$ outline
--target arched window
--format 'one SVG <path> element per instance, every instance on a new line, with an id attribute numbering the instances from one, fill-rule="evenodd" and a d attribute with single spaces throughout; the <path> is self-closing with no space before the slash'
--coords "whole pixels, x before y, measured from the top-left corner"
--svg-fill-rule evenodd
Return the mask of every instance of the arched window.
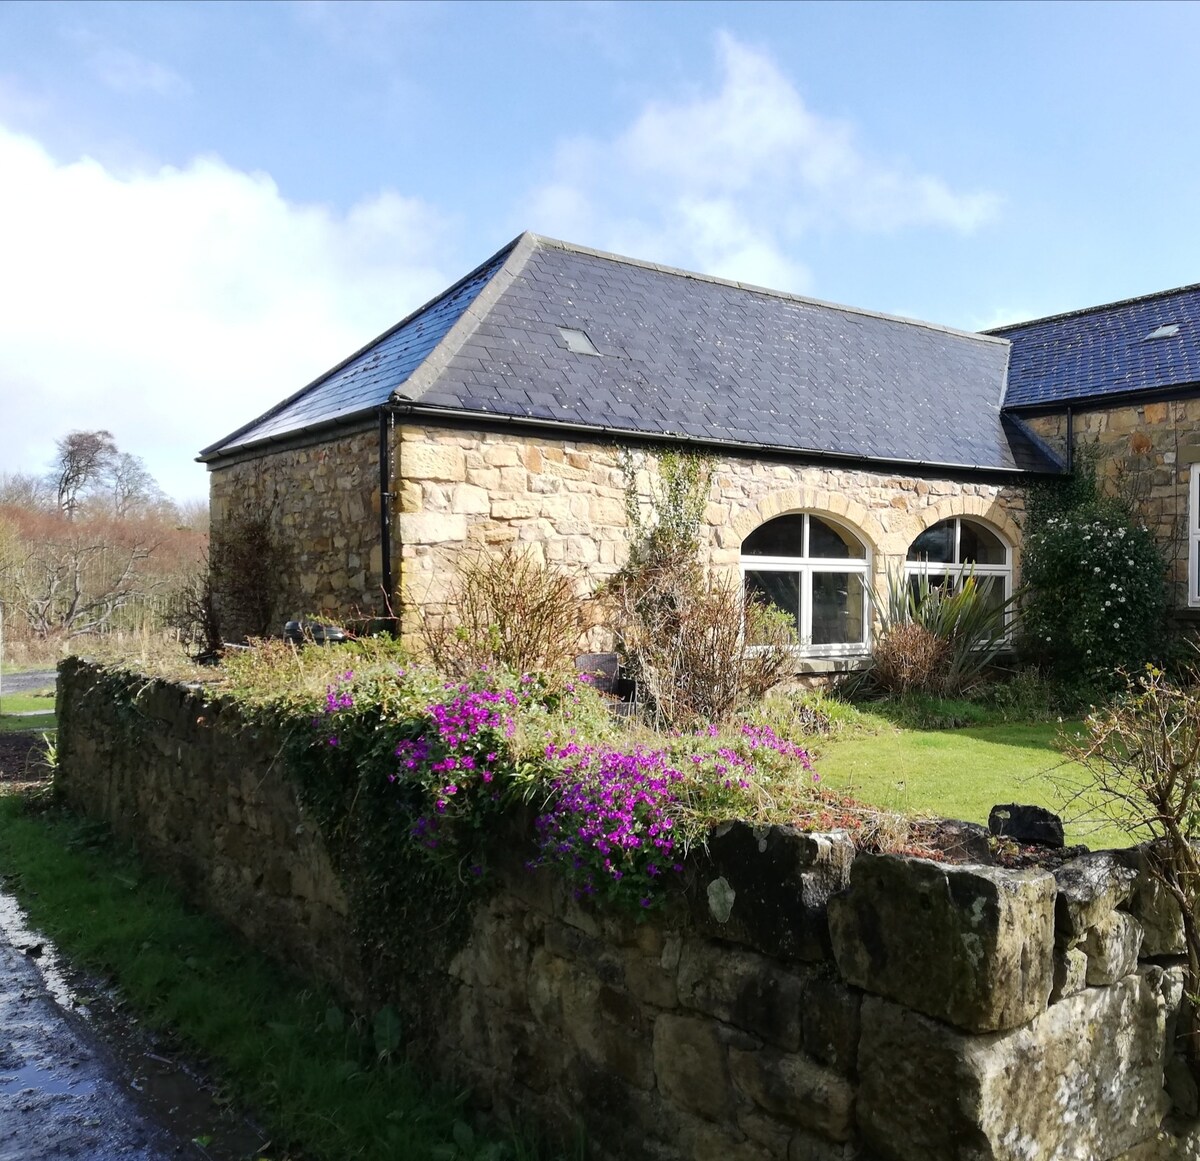
<path id="1" fill-rule="evenodd" d="M 980 522 L 968 518 L 956 517 L 941 521 L 922 532 L 913 542 L 907 553 L 905 571 L 912 585 L 916 586 L 918 577 L 925 576 L 931 585 L 948 585 L 957 589 L 965 575 L 973 575 L 990 604 L 999 605 L 1012 595 L 1012 549 L 993 531 Z"/>
<path id="2" fill-rule="evenodd" d="M 799 512 L 769 520 L 743 541 L 741 565 L 747 591 L 792 616 L 803 651 L 813 655 L 833 655 L 865 651 L 868 631 L 868 556 L 866 547 L 851 531 L 822 517 Z"/>

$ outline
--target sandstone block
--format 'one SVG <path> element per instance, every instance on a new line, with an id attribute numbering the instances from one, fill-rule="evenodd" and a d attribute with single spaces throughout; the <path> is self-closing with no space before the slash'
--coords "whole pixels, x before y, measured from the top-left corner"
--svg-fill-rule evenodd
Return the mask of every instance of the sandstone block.
<path id="1" fill-rule="evenodd" d="M 802 1054 L 784 1053 L 765 1048 L 757 1051 L 731 1049 L 729 1055 L 730 1075 L 740 1091 L 766 1112 L 817 1132 L 835 1141 L 849 1141 L 853 1131 L 854 1089 L 845 1078 L 817 1064 Z"/>
<path id="2" fill-rule="evenodd" d="M 1047 873 L 974 866 L 952 866 L 900 856 L 860 854 L 854 862 L 849 890 L 829 900 L 829 920 L 834 952 L 842 977 L 857 987 L 892 999 L 967 1031 L 984 1032 L 1014 1027 L 1032 1019 L 1046 1007 L 1053 984 L 1054 878 Z"/>
<path id="3" fill-rule="evenodd" d="M 457 486 L 453 492 L 451 502 L 451 509 L 453 513 L 472 514 L 488 514 L 491 507 L 491 501 L 488 492 L 484 489 L 475 485 L 463 483 Z"/>
<path id="4" fill-rule="evenodd" d="M 787 960 L 820 960 L 830 955 L 827 901 L 848 882 L 854 846 L 845 833 L 807 834 L 788 826 L 757 827 L 738 821 L 719 825 L 711 834 L 707 850 L 697 854 L 691 862 L 688 898 L 698 927 L 709 934 Z M 710 904 L 710 885 L 723 880 L 725 889 L 717 893 L 729 904 L 715 912 Z"/>
<path id="5" fill-rule="evenodd" d="M 734 1112 L 734 1092 L 730 1082 L 726 1045 L 722 1043 L 716 1026 L 709 1020 L 663 1014 L 655 1021 L 653 1044 L 654 1066 L 660 1091 L 677 1105 L 708 1120 L 723 1120 Z"/>
<path id="6" fill-rule="evenodd" d="M 519 456 L 516 448 L 509 444 L 498 444 L 484 448 L 484 460 L 491 467 L 499 468 L 515 466 L 519 463 Z"/>
<path id="7" fill-rule="evenodd" d="M 411 442 L 405 441 L 398 468 L 404 479 L 423 481 L 433 480 L 455 482 L 465 480 L 466 466 L 465 457 L 461 448 L 442 444 Z"/>
<path id="8" fill-rule="evenodd" d="M 1132 893 L 1137 873 L 1110 852 L 1105 851 L 1085 855 L 1064 864 L 1054 871 L 1057 888 L 1056 919 L 1058 939 L 1082 939 L 1088 929 L 1127 900 Z"/>
<path id="9" fill-rule="evenodd" d="M 1168 1104 L 1163 1089 L 1163 1041 L 1166 1014 L 1156 968 L 1103 988 L 1090 988 L 1057 1004 L 1023 1027 L 983 1037 L 966 1036 L 910 1010 L 871 996 L 864 1000 L 857 1127 L 884 1161 L 1088 1161 L 1113 1156 L 1155 1135 Z"/>
<path id="10" fill-rule="evenodd" d="M 466 536 L 466 522 L 463 514 L 437 513 L 401 513 L 398 519 L 401 541 L 405 544 L 435 544 L 463 540 Z"/>
<path id="11" fill-rule="evenodd" d="M 1087 958 L 1086 983 L 1091 986 L 1111 984 L 1136 970 L 1143 937 L 1142 925 L 1129 914 L 1119 911 L 1112 911 L 1103 916 L 1090 928 L 1080 947 Z"/>
<path id="12" fill-rule="evenodd" d="M 761 1037 L 769 1042 L 793 1051 L 799 1048 L 801 1039 L 801 1016 L 805 978 L 785 971 L 764 956 L 693 938 L 684 944 L 679 966 L 677 984 L 680 1004 L 684 1007 L 702 1012 Z"/>
<path id="13" fill-rule="evenodd" d="M 520 500 L 495 500 L 491 502 L 491 514 L 494 519 L 501 520 L 535 519 L 539 514 L 541 505 L 537 500 L 522 499 Z"/>
<path id="14" fill-rule="evenodd" d="M 802 1041 L 805 1053 L 842 1074 L 850 1074 L 855 1069 L 860 1031 L 861 993 L 845 985 L 830 971 L 821 970 L 810 978 L 805 988 L 802 1022 Z"/>
<path id="15" fill-rule="evenodd" d="M 1151 870 L 1146 850 L 1140 847 L 1118 852 L 1118 856 L 1136 871 L 1137 875 L 1127 906 L 1128 911 L 1140 922 L 1144 932 L 1141 954 L 1147 957 L 1181 954 L 1185 951 L 1183 920 L 1178 904 Z"/>
<path id="16" fill-rule="evenodd" d="M 1081 948 L 1060 946 L 1055 949 L 1054 970 L 1054 981 L 1049 1002 L 1056 1003 L 1060 1000 L 1077 994 L 1087 986 L 1088 957 Z"/>
<path id="17" fill-rule="evenodd" d="M 592 497 L 589 502 L 589 519 L 596 525 L 623 527 L 626 522 L 626 517 L 624 505 L 620 500 L 614 498 L 600 497 Z"/>

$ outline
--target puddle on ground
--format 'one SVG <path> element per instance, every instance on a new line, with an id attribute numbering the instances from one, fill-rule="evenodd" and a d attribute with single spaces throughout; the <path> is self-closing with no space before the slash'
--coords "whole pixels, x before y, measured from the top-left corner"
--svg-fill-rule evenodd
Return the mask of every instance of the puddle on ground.
<path id="1" fill-rule="evenodd" d="M 31 927 L 15 898 L 0 889 L 0 1161 L 111 1161 L 175 1161 L 180 1158 L 208 1161 L 243 1161 L 261 1156 L 269 1146 L 263 1133 L 249 1120 L 232 1112 L 203 1074 L 174 1052 L 166 1041 L 138 1025 L 104 984 L 68 966 L 50 941 Z"/>

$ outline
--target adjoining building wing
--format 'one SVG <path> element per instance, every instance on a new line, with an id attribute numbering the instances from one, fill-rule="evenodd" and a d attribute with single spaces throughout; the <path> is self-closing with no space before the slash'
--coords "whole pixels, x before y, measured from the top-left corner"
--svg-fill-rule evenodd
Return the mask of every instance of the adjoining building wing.
<path id="1" fill-rule="evenodd" d="M 1195 285 L 999 328 L 988 333 L 1011 341 L 1012 351 L 1004 408 L 1013 411 L 1056 411 L 1073 404 L 1107 404 L 1200 387 L 1200 285 Z"/>

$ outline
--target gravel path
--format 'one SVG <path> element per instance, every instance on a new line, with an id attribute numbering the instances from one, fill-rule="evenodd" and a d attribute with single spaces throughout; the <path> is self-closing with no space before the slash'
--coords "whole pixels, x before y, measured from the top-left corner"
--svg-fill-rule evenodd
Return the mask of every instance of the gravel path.
<path id="1" fill-rule="evenodd" d="M 31 693 L 53 688 L 56 683 L 56 671 L 51 669 L 16 672 L 0 671 L 0 694 Z"/>
<path id="2" fill-rule="evenodd" d="M 65 965 L 48 939 L 30 928 L 16 899 L 0 889 L 0 1161 L 237 1161 L 259 1157 L 267 1144 L 261 1132 L 219 1100 L 212 1084 L 176 1052 L 173 1043 L 138 1026 L 102 984 Z M 36 736 L 0 733 L 0 783 L 43 781 L 46 769 L 13 761 L 21 744 L 33 745 Z"/>

